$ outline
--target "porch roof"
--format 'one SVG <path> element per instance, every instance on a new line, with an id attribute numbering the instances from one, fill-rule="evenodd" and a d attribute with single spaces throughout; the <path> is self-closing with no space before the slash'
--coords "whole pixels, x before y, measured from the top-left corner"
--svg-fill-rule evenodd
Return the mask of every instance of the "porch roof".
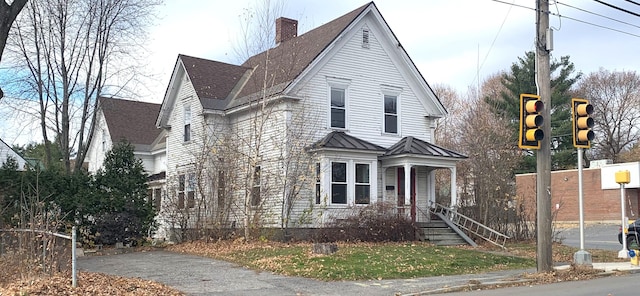
<path id="1" fill-rule="evenodd" d="M 409 136 L 404 138 L 386 150 L 386 152 L 383 156 L 415 155 L 450 158 L 459 159 L 464 159 L 468 158 L 467 156 L 459 153 L 413 137 Z"/>
<path id="2" fill-rule="evenodd" d="M 332 131 L 320 140 L 311 145 L 310 149 L 337 149 L 360 150 L 370 151 L 377 152 L 383 152 L 387 149 L 377 145 L 347 134 L 342 131 Z"/>

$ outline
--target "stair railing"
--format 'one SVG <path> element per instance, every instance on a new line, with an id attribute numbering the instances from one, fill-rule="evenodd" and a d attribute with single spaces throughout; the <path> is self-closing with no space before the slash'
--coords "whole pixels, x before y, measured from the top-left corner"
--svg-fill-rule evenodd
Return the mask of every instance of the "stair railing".
<path id="1" fill-rule="evenodd" d="M 440 214 L 449 219 L 454 224 L 460 228 L 483 239 L 488 242 L 500 247 L 504 248 L 506 241 L 509 237 L 490 228 L 452 209 L 434 202 L 430 202 L 429 212 L 436 214 Z"/>

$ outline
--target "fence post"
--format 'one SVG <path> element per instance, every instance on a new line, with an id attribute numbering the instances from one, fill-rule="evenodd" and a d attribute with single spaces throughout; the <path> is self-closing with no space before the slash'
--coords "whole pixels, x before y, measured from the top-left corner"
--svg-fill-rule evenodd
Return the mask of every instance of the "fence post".
<path id="1" fill-rule="evenodd" d="M 71 248 L 72 254 L 72 287 L 77 287 L 77 280 L 76 259 L 76 238 L 77 240 L 76 231 L 76 226 L 73 226 L 72 229 L 72 250 Z"/>

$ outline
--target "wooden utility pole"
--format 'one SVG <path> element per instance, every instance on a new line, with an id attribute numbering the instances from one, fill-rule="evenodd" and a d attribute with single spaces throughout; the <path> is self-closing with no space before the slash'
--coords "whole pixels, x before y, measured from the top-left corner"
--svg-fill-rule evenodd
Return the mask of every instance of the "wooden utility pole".
<path id="1" fill-rule="evenodd" d="M 552 271 L 553 266 L 552 263 L 551 226 L 551 190 L 550 186 L 551 180 L 550 169 L 551 165 L 550 144 L 551 133 L 550 122 L 551 97 L 550 78 L 550 54 L 552 47 L 552 38 L 549 27 L 549 4 L 548 0 L 537 0 L 536 23 L 536 77 L 538 90 L 538 94 L 545 106 L 543 109 L 542 114 L 545 121 L 542 126 L 544 135 L 540 148 L 537 153 L 537 176 L 536 185 L 537 207 L 537 272 L 543 272 Z"/>

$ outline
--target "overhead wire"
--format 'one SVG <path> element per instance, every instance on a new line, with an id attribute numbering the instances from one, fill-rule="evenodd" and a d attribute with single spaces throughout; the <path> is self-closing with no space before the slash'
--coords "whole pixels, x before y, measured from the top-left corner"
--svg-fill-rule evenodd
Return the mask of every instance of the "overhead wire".
<path id="1" fill-rule="evenodd" d="M 627 22 L 623 21 L 613 18 L 600 14 L 593 12 L 574 6 L 564 3 L 558 1 L 555 3 L 577 10 L 590 14 L 607 19 L 616 22 L 631 26 L 638 28 L 640 28 L 640 26 Z"/>
<path id="2" fill-rule="evenodd" d="M 640 38 L 640 35 L 632 33 L 618 29 L 613 28 L 602 25 L 597 24 L 582 20 L 572 17 L 549 11 L 547 12 L 551 15 L 556 16 L 589 25 L 616 32 L 624 34 L 631 36 Z M 501 0 L 492 0 L 492 1 L 500 3 L 514 6 L 531 10 L 536 11 L 536 10 L 537 9 L 526 6 L 518 4 L 506 2 Z M 599 0 L 595 0 L 593 1 L 597 1 Z"/>
<path id="3" fill-rule="evenodd" d="M 478 67 L 476 74 L 476 75 L 473 80 L 474 81 L 478 80 L 478 85 L 479 83 L 479 73 L 486 61 L 494 46 L 496 41 L 502 30 L 511 11 L 512 7 L 513 6 L 510 6 L 500 26 L 498 31 L 495 36 L 489 48 L 482 61 Z M 480 92 L 479 88 L 478 90 L 478 94 Z"/>
<path id="4" fill-rule="evenodd" d="M 640 17 L 640 14 L 633 12 L 628 10 L 606 2 L 598 0 L 593 0 L 596 2 L 614 9 L 630 14 L 635 16 Z"/>
<path id="5" fill-rule="evenodd" d="M 630 0 L 624 0 L 626 1 L 633 4 L 640 6 L 640 3 Z"/>

